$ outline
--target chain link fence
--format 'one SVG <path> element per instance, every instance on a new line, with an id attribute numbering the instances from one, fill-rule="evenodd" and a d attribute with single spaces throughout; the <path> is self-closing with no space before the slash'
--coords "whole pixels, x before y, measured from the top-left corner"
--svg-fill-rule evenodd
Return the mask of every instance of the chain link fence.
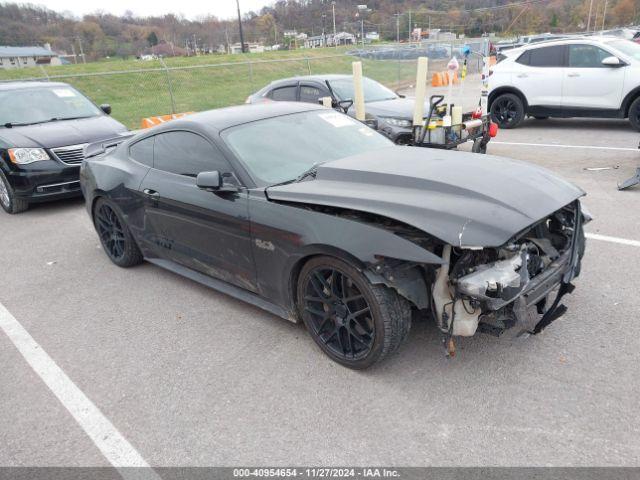
<path id="1" fill-rule="evenodd" d="M 80 90 L 97 104 L 109 103 L 112 107 L 112 116 L 130 128 L 139 128 L 142 118 L 158 115 L 194 111 L 200 111 L 244 103 L 247 97 L 272 81 L 288 77 L 328 73 L 350 74 L 352 70 L 352 61 L 362 60 L 364 74 L 394 90 L 411 87 L 415 81 L 417 58 L 425 55 L 430 58 L 429 72 L 433 72 L 446 69 L 446 64 L 452 55 L 462 56 L 461 49 L 463 45 L 470 45 L 473 53 L 469 56 L 468 67 L 470 73 L 482 71 L 481 52 L 466 40 L 457 40 L 452 42 L 427 42 L 417 45 L 386 45 L 362 48 L 355 46 L 349 52 L 332 54 L 329 48 L 323 49 L 322 54 L 304 55 L 305 51 L 301 49 L 299 57 L 265 60 L 253 60 L 219 63 L 200 63 L 203 57 L 196 57 L 190 65 L 169 65 L 162 59 L 140 62 L 140 68 L 63 74 L 58 73 L 66 67 L 46 68 L 40 65 L 37 76 L 32 71 L 10 71 L 12 79 L 4 78 L 0 70 L 0 82 L 20 80 L 65 82 Z"/>

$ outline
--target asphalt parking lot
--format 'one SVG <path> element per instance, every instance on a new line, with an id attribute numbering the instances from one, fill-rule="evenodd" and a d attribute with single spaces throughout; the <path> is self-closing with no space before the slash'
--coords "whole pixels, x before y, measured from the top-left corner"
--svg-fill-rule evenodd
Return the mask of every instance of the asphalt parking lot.
<path id="1" fill-rule="evenodd" d="M 587 232 L 612 237 L 613 241 L 590 238 L 577 290 L 565 300 L 569 312 L 537 337 L 513 339 L 480 335 L 458 341 L 458 356 L 446 359 L 436 327 L 425 323 L 414 324 L 408 343 L 397 354 L 375 368 L 362 372 L 346 370 L 325 357 L 302 328 L 149 264 L 127 270 L 116 267 L 105 257 L 81 199 L 38 206 L 19 216 L 0 215 L 0 302 L 86 397 L 99 414 L 76 418 L 25 360 L 9 337 L 0 331 L 0 466 L 107 466 L 104 438 L 96 443 L 95 431 L 117 432 L 131 449 L 121 457 L 134 463 L 141 459 L 153 466 L 321 465 L 458 466 L 640 466 L 640 428 L 637 417 L 640 382 L 640 305 L 638 301 L 640 270 L 640 188 L 617 192 L 616 182 L 631 176 L 640 163 L 639 134 L 622 121 L 530 119 L 522 128 L 502 132 L 489 146 L 489 153 L 530 161 L 546 167 L 581 186 L 588 194 L 584 201 L 595 217 Z"/>

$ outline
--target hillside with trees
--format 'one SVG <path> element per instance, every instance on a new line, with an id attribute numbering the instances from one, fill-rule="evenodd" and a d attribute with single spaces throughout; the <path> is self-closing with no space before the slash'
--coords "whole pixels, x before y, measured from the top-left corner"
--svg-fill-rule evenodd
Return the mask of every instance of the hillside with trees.
<path id="1" fill-rule="evenodd" d="M 55 12 L 44 7 L 26 4 L 2 3 L 0 7 L 0 45 L 41 45 L 48 42 L 54 50 L 70 54 L 81 48 L 89 60 L 111 57 L 127 58 L 145 53 L 188 54 L 196 50 L 210 52 L 239 41 L 237 19 L 218 19 L 212 6 L 212 15 L 191 20 L 177 14 L 141 18 L 129 12 L 121 16 L 100 12 L 77 18 L 68 13 Z M 471 36 L 493 31 L 502 37 L 528 33 L 585 31 L 591 0 L 535 0 L 519 1 L 489 0 L 372 0 L 365 2 L 370 10 L 359 14 L 351 0 L 335 0 L 336 30 L 359 34 L 362 22 L 365 32 L 377 31 L 384 40 L 395 40 L 398 25 L 401 39 L 409 38 L 410 27 L 437 28 Z M 332 0 L 279 0 L 257 12 L 243 12 L 243 25 L 246 42 L 262 42 L 268 45 L 287 45 L 289 37 L 284 33 L 294 31 L 314 35 L 333 31 Z M 592 29 L 608 28 L 640 23 L 640 0 L 593 0 L 591 21 Z"/>

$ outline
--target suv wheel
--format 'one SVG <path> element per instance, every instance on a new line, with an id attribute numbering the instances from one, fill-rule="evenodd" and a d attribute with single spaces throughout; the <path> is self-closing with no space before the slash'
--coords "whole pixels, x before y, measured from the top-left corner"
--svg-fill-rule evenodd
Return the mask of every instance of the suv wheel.
<path id="1" fill-rule="evenodd" d="M 516 94 L 506 93 L 500 95 L 493 100 L 490 111 L 492 120 L 498 124 L 500 128 L 508 129 L 517 127 L 523 120 L 525 115 L 523 102 Z"/>
<path id="2" fill-rule="evenodd" d="M 331 359 L 349 368 L 356 369 L 363 369 L 371 366 L 396 350 L 408 336 L 411 324 L 411 310 L 408 302 L 392 290 L 384 286 L 371 284 L 363 274 L 343 261 L 330 257 L 317 257 L 306 263 L 300 274 L 297 287 L 297 300 L 300 313 L 307 329 L 315 342 Z"/>
<path id="3" fill-rule="evenodd" d="M 7 213 L 14 214 L 22 212 L 28 209 L 29 205 L 27 201 L 22 199 L 16 198 L 15 194 L 4 173 L 0 170 L 0 205 Z"/>
<path id="4" fill-rule="evenodd" d="M 629 121 L 633 128 L 640 131 L 640 96 L 631 103 L 629 110 L 628 117 Z"/>

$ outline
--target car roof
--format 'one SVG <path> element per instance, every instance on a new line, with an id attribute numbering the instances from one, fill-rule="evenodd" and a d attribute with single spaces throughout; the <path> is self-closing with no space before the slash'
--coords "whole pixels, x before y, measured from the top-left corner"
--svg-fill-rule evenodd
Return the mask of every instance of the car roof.
<path id="1" fill-rule="evenodd" d="M 312 81 L 319 81 L 323 82 L 332 80 L 345 79 L 351 79 L 353 75 L 345 74 L 317 74 L 315 75 L 311 75 L 291 77 L 283 79 L 279 79 L 275 81 L 271 82 L 270 86 L 271 85 L 293 81 L 305 81 L 303 80 Z"/>
<path id="2" fill-rule="evenodd" d="M 159 127 L 154 128 L 152 132 L 159 133 L 166 130 L 173 130 L 182 128 L 199 127 L 211 131 L 220 131 L 235 126 L 270 118 L 309 111 L 326 109 L 326 107 L 309 103 L 297 102 L 270 102 L 259 104 L 247 104 L 205 111 L 189 115 L 180 119 L 173 120 Z"/>
<path id="3" fill-rule="evenodd" d="M 513 50 L 526 51 L 524 50 L 532 49 L 544 46 L 559 45 L 571 44 L 576 42 L 598 44 L 608 43 L 609 41 L 620 40 L 620 37 L 608 36 L 577 35 L 562 38 L 560 39 L 554 39 L 528 44 Z"/>
<path id="4" fill-rule="evenodd" d="M 38 88 L 47 87 L 67 87 L 71 86 L 65 83 L 57 82 L 51 82 L 29 81 L 16 81 L 14 82 L 0 82 L 0 91 L 8 91 L 22 89 Z"/>

